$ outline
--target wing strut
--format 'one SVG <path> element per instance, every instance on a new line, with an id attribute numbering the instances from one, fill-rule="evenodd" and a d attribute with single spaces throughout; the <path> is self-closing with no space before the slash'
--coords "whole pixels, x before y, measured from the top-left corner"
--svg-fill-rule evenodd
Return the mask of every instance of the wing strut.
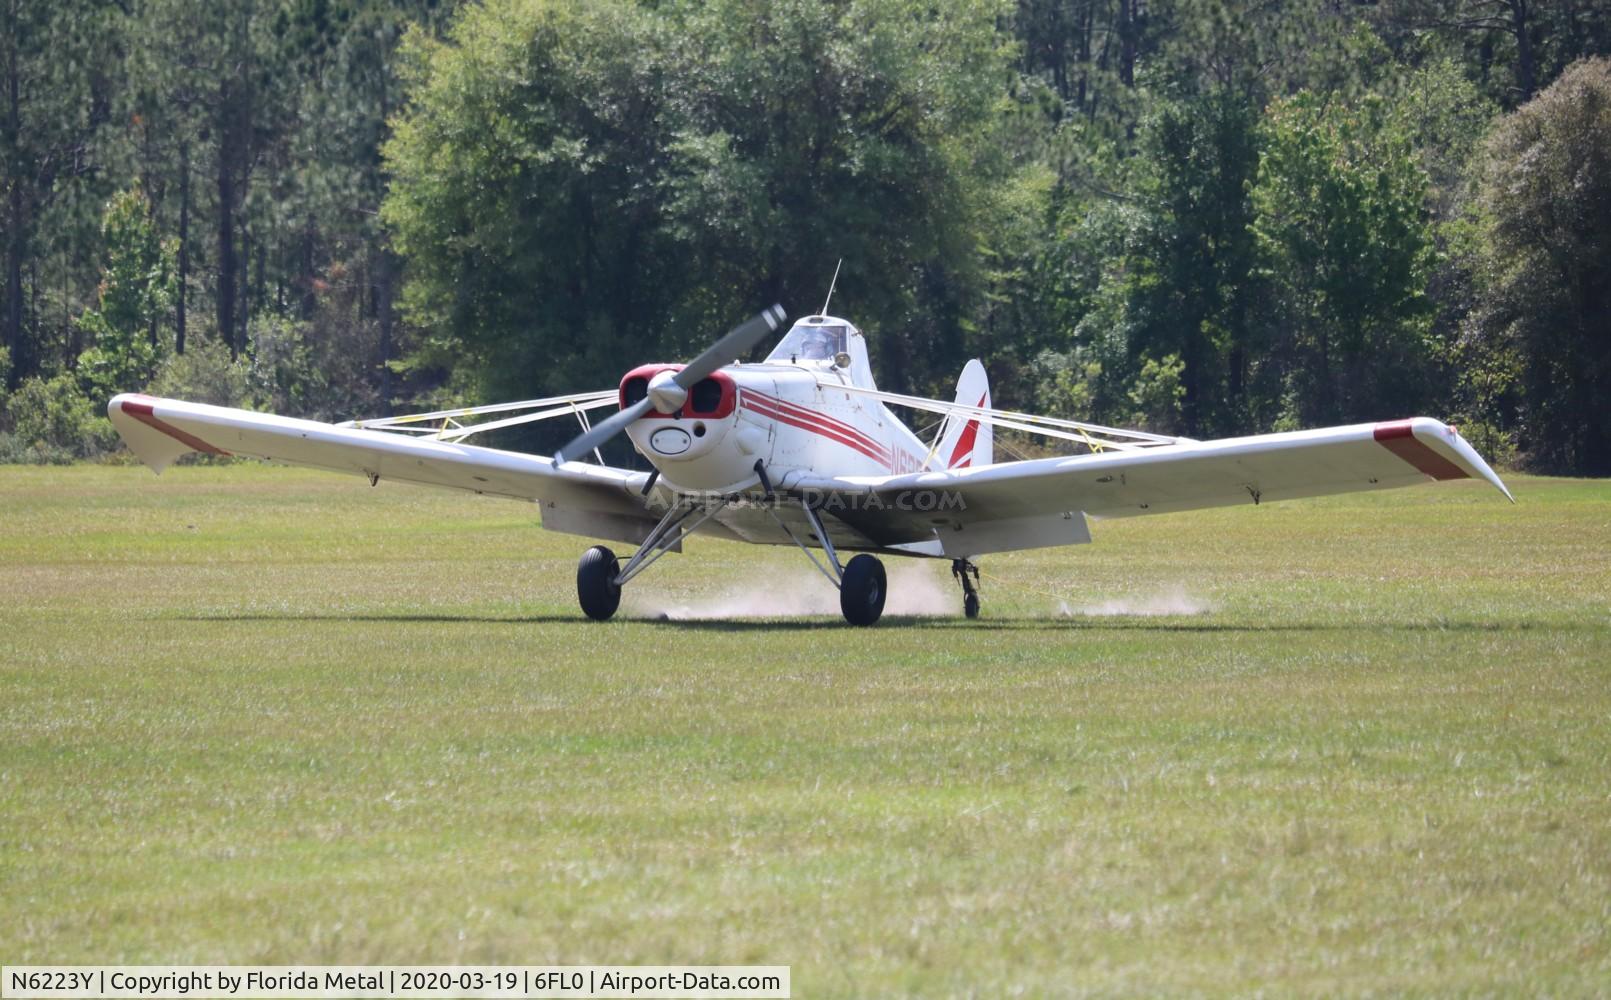
<path id="1" fill-rule="evenodd" d="M 617 390 L 600 390 L 586 393 L 388 417 L 346 421 L 333 426 L 367 430 L 401 432 L 454 443 L 483 432 L 575 414 L 584 427 L 588 425 L 583 411 L 614 405 L 617 399 Z M 513 412 L 519 415 L 471 424 L 462 423 L 463 418 Z"/>
<path id="2" fill-rule="evenodd" d="M 994 426 L 1081 444 L 1095 454 L 1106 450 L 1131 451 L 1178 444 L 1192 443 L 1192 439 L 1110 427 L 1086 422 L 1048 417 L 1021 412 L 951 403 L 925 397 L 912 396 L 824 380 L 817 383 L 821 388 L 866 396 L 891 404 L 943 415 L 947 420 L 976 419 L 988 422 Z M 944 423 L 939 432 L 943 437 Z M 936 446 L 941 438 L 936 436 Z"/>

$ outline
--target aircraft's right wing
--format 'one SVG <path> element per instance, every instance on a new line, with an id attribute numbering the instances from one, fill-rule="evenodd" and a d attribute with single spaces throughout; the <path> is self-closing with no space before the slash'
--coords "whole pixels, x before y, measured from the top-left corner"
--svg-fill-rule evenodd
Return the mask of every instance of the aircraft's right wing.
<path id="1" fill-rule="evenodd" d="M 1429 417 L 1409 420 L 1159 446 L 885 477 L 848 477 L 796 484 L 803 493 L 814 493 L 822 507 L 882 546 L 951 557 L 1090 541 L 1085 517 L 1126 517 L 1416 485 L 1439 480 L 1483 479 L 1511 497 L 1497 475 L 1453 428 Z"/>
<path id="2" fill-rule="evenodd" d="M 650 510 L 641 493 L 648 474 L 573 461 L 557 467 L 550 458 L 390 432 L 361 429 L 244 410 L 124 393 L 109 402 L 108 414 L 121 437 L 143 462 L 158 472 L 188 451 L 245 456 L 380 479 L 459 489 L 482 494 L 539 501 L 545 529 L 640 543 L 661 513 Z"/>

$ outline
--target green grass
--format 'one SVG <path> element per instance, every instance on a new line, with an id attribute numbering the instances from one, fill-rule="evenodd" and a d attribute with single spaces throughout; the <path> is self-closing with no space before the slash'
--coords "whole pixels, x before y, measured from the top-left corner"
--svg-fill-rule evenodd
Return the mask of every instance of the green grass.
<path id="1" fill-rule="evenodd" d="M 526 505 L 238 464 L 152 475 L 139 468 L 0 469 L 0 959 L 7 963 L 786 963 L 799 996 L 1213 992 L 1605 992 L 1611 969 L 1611 483 L 1514 478 L 1517 507 L 1477 484 L 1095 524 L 1096 545 L 988 558 L 985 619 L 895 617 L 868 631 L 821 617 L 585 623 L 573 604 L 574 563 L 586 540 L 541 532 Z M 806 588 L 800 553 L 702 541 L 655 566 L 631 586 L 638 614 L 743 588 Z M 1075 608 L 1174 597 L 1197 614 L 1061 616 L 1051 592 Z"/>

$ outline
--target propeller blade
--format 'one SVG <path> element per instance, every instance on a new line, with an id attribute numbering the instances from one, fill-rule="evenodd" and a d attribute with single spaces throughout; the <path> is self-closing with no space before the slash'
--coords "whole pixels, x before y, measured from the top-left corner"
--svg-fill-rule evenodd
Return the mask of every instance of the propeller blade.
<path id="1" fill-rule="evenodd" d="M 748 353 L 750 349 L 766 335 L 776 330 L 786 318 L 783 308 L 776 304 L 730 331 L 715 344 L 689 363 L 673 377 L 673 381 L 686 390 L 723 366 Z"/>
<path id="2" fill-rule="evenodd" d="M 763 337 L 776 330 L 786 318 L 783 308 L 776 304 L 732 330 L 673 376 L 672 381 L 686 390 L 718 369 L 745 354 Z M 615 436 L 653 407 L 653 401 L 648 397 L 598 423 L 572 440 L 554 454 L 553 459 L 556 466 L 595 449 Z"/>
<path id="3" fill-rule="evenodd" d="M 569 460 L 566 456 L 584 455 L 605 443 L 651 409 L 653 404 L 647 397 L 592 426 L 553 454 L 553 462 L 557 466 Z"/>

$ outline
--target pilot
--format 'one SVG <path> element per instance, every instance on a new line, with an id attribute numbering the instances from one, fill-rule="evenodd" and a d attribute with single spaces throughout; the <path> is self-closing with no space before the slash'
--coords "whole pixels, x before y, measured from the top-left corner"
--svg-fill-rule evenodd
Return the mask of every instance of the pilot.
<path id="1" fill-rule="evenodd" d="M 800 357 L 806 360 L 827 360 L 833 357 L 835 349 L 835 339 L 829 329 L 821 327 L 813 327 L 804 329 L 800 349 Z"/>

